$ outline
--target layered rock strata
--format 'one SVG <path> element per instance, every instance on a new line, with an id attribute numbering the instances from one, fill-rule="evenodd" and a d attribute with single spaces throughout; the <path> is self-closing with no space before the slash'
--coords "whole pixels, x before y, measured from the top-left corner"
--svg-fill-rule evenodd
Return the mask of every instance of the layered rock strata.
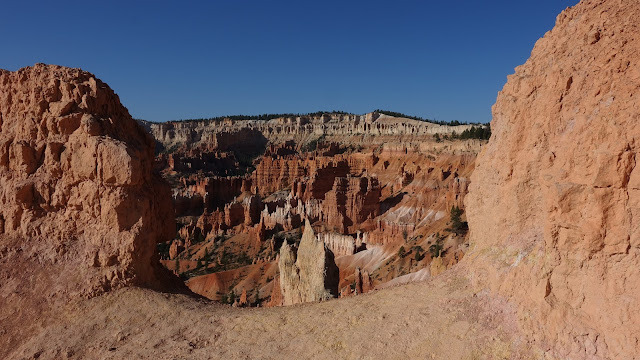
<path id="1" fill-rule="evenodd" d="M 472 152 L 456 155 L 433 150 L 422 152 L 404 147 L 400 156 L 395 142 L 381 147 L 354 149 L 335 143 L 319 143 L 316 150 L 307 152 L 297 150 L 295 142 L 289 141 L 278 145 L 270 145 L 263 157 L 255 161 L 256 171 L 227 183 L 220 175 L 212 177 L 224 193 L 223 184 L 233 184 L 225 194 L 226 198 L 211 196 L 204 186 L 192 196 L 197 200 L 218 198 L 227 203 L 209 210 L 205 208 L 199 217 L 187 216 L 179 220 L 183 224 L 176 239 L 162 255 L 169 270 L 189 263 L 187 278 L 238 268 L 237 274 L 245 274 L 239 269 L 266 261 L 274 262 L 284 239 L 293 244 L 299 237 L 304 218 L 308 218 L 318 232 L 318 237 L 335 255 L 340 266 L 340 288 L 350 287 L 356 279 L 355 268 L 359 266 L 370 273 L 373 286 L 428 266 L 431 259 L 426 254 L 437 232 L 450 232 L 448 223 L 452 206 L 464 207 L 462 202 L 467 190 L 475 156 Z M 236 295 L 247 289 L 252 300 L 259 293 L 264 304 L 274 304 L 268 300 L 274 287 L 273 276 L 263 272 L 260 278 L 245 279 L 239 278 L 230 284 Z M 445 242 L 447 267 L 463 257 L 455 255 L 466 250 L 465 236 L 462 231 L 457 238 Z M 204 290 L 195 287 L 196 281 L 189 281 L 195 291 L 223 302 L 230 289 Z M 396 259 L 386 257 L 397 255 L 403 245 L 407 255 Z M 176 258 L 175 250 L 182 250 Z"/>
<path id="2" fill-rule="evenodd" d="M 265 139 L 273 143 L 281 143 L 292 139 L 298 142 L 309 137 L 332 136 L 343 137 L 373 137 L 380 138 L 386 136 L 396 137 L 401 136 L 430 136 L 434 134 L 451 134 L 455 132 L 459 134 L 472 126 L 468 125 L 452 126 L 440 125 L 412 119 L 393 117 L 373 112 L 363 115 L 341 114 L 325 114 L 314 116 L 303 116 L 279 118 L 266 121 L 262 120 L 233 120 L 229 119 L 193 121 L 186 122 L 176 121 L 161 123 L 143 122 L 143 124 L 155 138 L 166 148 L 185 143 L 196 144 L 200 143 L 211 144 L 219 144 L 227 149 L 233 148 L 239 144 L 266 144 Z"/>

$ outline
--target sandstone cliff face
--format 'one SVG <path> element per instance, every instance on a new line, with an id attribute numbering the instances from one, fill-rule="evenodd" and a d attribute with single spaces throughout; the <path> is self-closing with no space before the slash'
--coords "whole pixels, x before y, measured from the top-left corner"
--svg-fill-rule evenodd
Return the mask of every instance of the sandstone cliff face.
<path id="1" fill-rule="evenodd" d="M 152 174 L 154 141 L 131 117 L 108 86 L 87 72 L 55 66 L 37 65 L 16 72 L 0 71 L 0 227 L 3 264 L 30 264 L 25 273 L 45 268 L 57 274 L 45 293 L 95 295 L 112 288 L 131 284 L 158 285 L 154 243 L 171 238 L 175 229 L 169 188 L 160 177 Z M 18 277 L 23 269 L 9 269 L 2 265 L 2 272 L 11 278 Z"/>
<path id="2" fill-rule="evenodd" d="M 286 243 L 282 245 L 280 252 L 279 266 L 283 305 L 289 305 L 306 302 L 322 301 L 333 297 L 337 297 L 339 276 L 338 269 L 335 263 L 333 254 L 325 246 L 324 242 L 317 239 L 310 224 L 307 219 L 304 231 L 297 253 Z"/>
<path id="3" fill-rule="evenodd" d="M 473 252 L 471 262 L 481 285 L 486 281 L 492 289 L 512 299 L 520 305 L 520 319 L 522 324 L 553 358 L 588 359 L 612 358 L 633 359 L 640 353 L 640 170 L 636 165 L 640 136 L 640 35 L 640 3 L 633 1 L 586 0 L 558 16 L 556 27 L 536 44 L 530 59 L 509 78 L 493 109 L 492 138 L 478 158 L 467 202 Z"/>
<path id="4" fill-rule="evenodd" d="M 450 134 L 455 131 L 459 134 L 472 126 L 468 125 L 447 126 L 411 119 L 397 118 L 374 112 L 363 115 L 339 114 L 326 114 L 314 116 L 304 116 L 279 118 L 266 121 L 260 120 L 233 120 L 229 119 L 180 122 L 176 121 L 162 123 L 142 122 L 148 130 L 166 149 L 179 144 L 214 144 L 219 145 L 221 149 L 242 149 L 246 151 L 254 151 L 253 146 L 260 144 L 265 145 L 267 140 L 273 143 L 278 143 L 290 140 L 301 141 L 310 137 L 331 136 L 347 139 L 346 143 L 352 142 L 353 138 L 364 136 L 379 138 L 386 136 L 430 136 L 436 133 L 443 134 Z"/>
<path id="5" fill-rule="evenodd" d="M 279 190 L 291 188 L 290 194 L 283 205 L 274 204 L 275 208 L 266 207 L 262 215 L 267 225 L 272 229 L 277 223 L 286 229 L 300 226 L 302 217 L 307 216 L 313 221 L 322 221 L 329 229 L 341 233 L 355 232 L 361 224 L 378 216 L 380 212 L 381 187 L 376 177 L 367 175 L 360 158 L 362 154 L 334 154 L 340 147 L 336 144 L 327 144 L 333 151 L 327 151 L 321 157 L 314 153 L 278 155 L 266 154 L 257 164 L 256 170 L 252 176 L 253 190 L 257 193 L 267 196 Z"/>

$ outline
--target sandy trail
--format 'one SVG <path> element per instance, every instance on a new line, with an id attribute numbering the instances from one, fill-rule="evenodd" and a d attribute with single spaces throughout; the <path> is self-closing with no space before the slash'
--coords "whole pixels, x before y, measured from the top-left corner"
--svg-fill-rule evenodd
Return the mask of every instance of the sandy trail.
<path id="1" fill-rule="evenodd" d="M 90 300 L 70 305 L 65 309 L 57 322 L 45 328 L 12 354 L 9 358 L 23 358 L 162 359 L 301 359 L 417 359 L 527 359 L 536 357 L 518 331 L 513 313 L 507 303 L 482 293 L 474 294 L 468 281 L 458 270 L 429 282 L 415 283 L 339 300 L 280 308 L 260 309 L 236 309 L 183 295 L 165 294 L 137 288 L 128 288 Z"/>

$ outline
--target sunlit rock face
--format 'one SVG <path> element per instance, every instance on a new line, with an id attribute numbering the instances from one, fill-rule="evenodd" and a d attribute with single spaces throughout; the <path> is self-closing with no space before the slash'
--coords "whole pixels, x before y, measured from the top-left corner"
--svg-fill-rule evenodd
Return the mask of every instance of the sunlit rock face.
<path id="1" fill-rule="evenodd" d="M 300 303 L 326 300 L 337 296 L 339 276 L 338 269 L 335 263 L 333 253 L 327 248 L 322 240 L 317 239 L 310 224 L 307 219 L 300 244 L 296 252 L 286 243 L 282 245 L 280 252 L 279 266 L 280 274 L 280 283 L 284 305 L 290 305 Z"/>
<path id="2" fill-rule="evenodd" d="M 558 15 L 556 27 L 538 41 L 529 60 L 510 76 L 493 109 L 492 138 L 478 157 L 466 202 L 471 235 L 472 252 L 467 257 L 480 285 L 488 287 L 520 304 L 520 324 L 553 358 L 590 359 L 610 358 L 631 359 L 640 353 L 640 171 L 635 165 L 640 137 L 640 101 L 640 35 L 640 2 L 588 0 Z"/>
<path id="3" fill-rule="evenodd" d="M 15 72 L 0 70 L 0 234 L 3 259 L 0 271 L 11 279 L 29 278 L 30 284 L 23 290 L 37 292 L 40 287 L 47 288 L 38 294 L 64 298 L 76 295 L 93 296 L 108 290 L 131 284 L 160 287 L 161 268 L 155 254 L 155 243 L 172 238 L 175 228 L 169 187 L 159 176 L 152 173 L 154 141 L 131 117 L 114 92 L 92 74 L 76 69 L 38 64 Z M 41 284 L 40 277 L 49 279 Z"/>

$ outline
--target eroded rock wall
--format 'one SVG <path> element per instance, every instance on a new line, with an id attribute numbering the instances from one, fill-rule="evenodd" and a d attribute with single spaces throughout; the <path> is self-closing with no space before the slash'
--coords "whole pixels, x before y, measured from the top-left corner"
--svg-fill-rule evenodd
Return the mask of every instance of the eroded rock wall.
<path id="1" fill-rule="evenodd" d="M 0 70 L 0 225 L 3 253 L 3 264 L 20 263 L 17 257 L 33 260 L 43 269 L 50 265 L 61 272 L 49 286 L 49 292 L 95 295 L 112 288 L 132 284 L 159 286 L 157 272 L 159 268 L 155 252 L 156 241 L 163 241 L 172 237 L 175 230 L 169 187 L 160 177 L 152 173 L 154 141 L 131 117 L 114 92 L 104 83 L 83 70 L 38 64 L 15 72 Z M 21 275 L 3 266 L 10 277 Z"/>
<path id="2" fill-rule="evenodd" d="M 470 260 L 479 285 L 489 287 L 519 304 L 521 326 L 533 335 L 552 358 L 573 359 L 633 359 L 640 353 L 640 171 L 636 165 L 640 136 L 640 35 L 640 3 L 633 1 L 586 0 L 558 16 L 555 28 L 538 41 L 529 60 L 510 76 L 493 109 L 492 139 L 479 155 L 466 204 L 471 231 L 472 254 Z"/>
<path id="3" fill-rule="evenodd" d="M 229 119 L 192 121 L 173 121 L 161 123 L 147 122 L 141 122 L 148 130 L 166 149 L 179 144 L 218 143 L 227 149 L 236 149 L 250 147 L 256 144 L 266 144 L 265 140 L 274 143 L 284 142 L 293 139 L 299 142 L 306 139 L 324 136 L 334 136 L 356 142 L 356 138 L 364 136 L 369 140 L 386 136 L 392 137 L 405 136 L 430 136 L 437 133 L 442 134 L 461 133 L 472 125 L 447 126 L 406 118 L 397 118 L 374 112 L 362 115 L 344 114 L 329 114 L 280 118 L 269 120 L 233 120 Z"/>

